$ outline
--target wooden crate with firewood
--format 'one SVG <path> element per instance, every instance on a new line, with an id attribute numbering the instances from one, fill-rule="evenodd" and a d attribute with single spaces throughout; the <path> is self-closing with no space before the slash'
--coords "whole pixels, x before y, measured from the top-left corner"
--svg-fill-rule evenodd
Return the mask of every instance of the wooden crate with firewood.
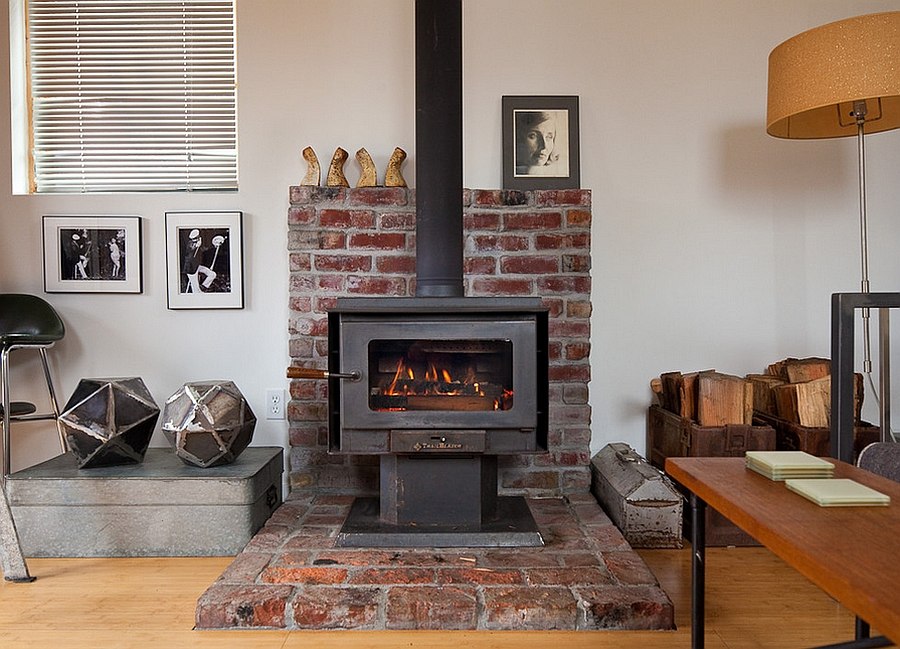
<path id="1" fill-rule="evenodd" d="M 743 378 L 710 370 L 690 373 L 666 372 L 650 383 L 660 403 L 649 406 L 647 426 L 647 446 L 650 463 L 663 470 L 666 457 L 721 457 L 732 456 L 743 457 L 747 450 L 775 450 L 775 431 L 771 426 L 753 423 L 753 388 L 751 383 Z M 713 546 L 740 545 L 757 545 L 756 541 L 713 509 L 708 507 L 706 520 L 707 544 Z M 690 533 L 690 520 L 686 517 L 684 523 L 686 535 Z"/>
<path id="2" fill-rule="evenodd" d="M 769 365 L 763 374 L 749 374 L 746 378 L 754 385 L 754 421 L 772 426 L 776 432 L 776 446 L 778 450 L 798 450 L 819 456 L 830 456 L 831 364 L 829 358 L 788 358 Z M 868 444 L 881 438 L 879 428 L 861 420 L 861 415 L 864 393 L 863 375 L 856 373 L 854 379 L 854 446 L 856 454 Z"/>

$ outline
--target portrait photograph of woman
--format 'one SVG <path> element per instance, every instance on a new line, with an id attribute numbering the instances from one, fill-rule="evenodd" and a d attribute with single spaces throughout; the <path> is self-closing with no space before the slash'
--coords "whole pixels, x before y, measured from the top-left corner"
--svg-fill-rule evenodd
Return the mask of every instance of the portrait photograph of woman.
<path id="1" fill-rule="evenodd" d="M 578 153 L 578 97 L 503 96 L 503 132 L 504 188 L 517 189 L 544 189 L 579 188 Z"/>
<path id="2" fill-rule="evenodd" d="M 548 110 L 542 111 L 518 110 L 514 112 L 515 136 L 515 176 L 546 176 L 569 177 L 568 134 L 568 110 Z"/>

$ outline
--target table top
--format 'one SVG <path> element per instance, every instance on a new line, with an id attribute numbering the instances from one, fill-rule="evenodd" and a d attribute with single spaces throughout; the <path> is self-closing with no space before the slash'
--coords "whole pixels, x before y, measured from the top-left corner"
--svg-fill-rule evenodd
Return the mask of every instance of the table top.
<path id="1" fill-rule="evenodd" d="M 827 593 L 895 642 L 900 642 L 900 598 L 897 593 L 900 582 L 900 484 L 837 460 L 826 458 L 835 464 L 834 477 L 852 479 L 891 496 L 890 506 L 822 507 L 787 489 L 783 482 L 775 482 L 746 468 L 744 458 L 713 458 L 683 457 L 666 459 L 666 471 L 670 476 L 740 527 Z"/>

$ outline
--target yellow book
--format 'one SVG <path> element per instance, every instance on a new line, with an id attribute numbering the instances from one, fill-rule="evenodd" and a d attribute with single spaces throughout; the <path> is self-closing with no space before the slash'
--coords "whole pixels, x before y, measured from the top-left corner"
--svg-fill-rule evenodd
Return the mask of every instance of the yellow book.
<path id="1" fill-rule="evenodd" d="M 789 479 L 784 482 L 787 488 L 797 493 L 823 507 L 838 506 L 858 506 L 862 505 L 879 506 L 886 506 L 890 504 L 890 497 L 853 480 L 844 478 L 818 479 Z"/>

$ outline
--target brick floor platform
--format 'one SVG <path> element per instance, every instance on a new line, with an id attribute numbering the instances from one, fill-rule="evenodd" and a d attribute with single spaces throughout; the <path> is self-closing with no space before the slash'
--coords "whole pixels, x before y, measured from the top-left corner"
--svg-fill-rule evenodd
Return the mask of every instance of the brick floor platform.
<path id="1" fill-rule="evenodd" d="M 638 554 L 634 552 L 590 494 L 550 499 L 530 499 L 528 503 L 546 543 L 542 548 L 363 549 L 334 547 L 334 540 L 352 504 L 352 497 L 320 495 L 286 501 L 199 600 L 196 609 L 196 628 L 363 629 L 533 630 L 674 629 L 673 604 Z"/>

